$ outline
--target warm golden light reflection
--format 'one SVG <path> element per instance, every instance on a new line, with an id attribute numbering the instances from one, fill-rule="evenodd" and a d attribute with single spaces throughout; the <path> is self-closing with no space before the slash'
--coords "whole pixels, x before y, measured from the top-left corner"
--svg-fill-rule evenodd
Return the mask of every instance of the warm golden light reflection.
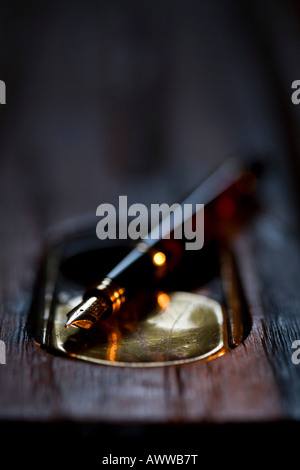
<path id="1" fill-rule="evenodd" d="M 225 350 L 221 350 L 217 355 L 217 357 L 221 357 L 221 356 L 225 355 L 226 350 L 225 352 Z"/>
<path id="2" fill-rule="evenodd" d="M 110 347 L 107 350 L 107 360 L 111 361 L 115 361 L 116 359 L 116 353 L 118 345 L 118 336 L 116 332 L 112 332 L 109 339 L 111 343 Z"/>
<path id="3" fill-rule="evenodd" d="M 114 291 L 111 296 L 110 298 L 112 302 L 112 304 L 113 312 L 118 311 L 125 300 L 125 289 L 121 288 L 119 288 L 119 290 Z"/>
<path id="4" fill-rule="evenodd" d="M 165 293 L 159 293 L 157 296 L 157 302 L 159 306 L 163 309 L 167 309 L 168 305 L 169 307 L 170 300 L 169 296 Z"/>
<path id="5" fill-rule="evenodd" d="M 155 294 L 154 300 L 151 294 L 149 309 L 144 311 L 145 314 L 137 315 L 131 305 L 128 310 L 120 311 L 120 315 L 113 316 L 93 330 L 89 335 L 82 335 L 74 334 L 73 328 L 65 329 L 65 317 L 70 307 L 64 304 L 59 305 L 56 314 L 53 331 L 51 333 L 51 347 L 69 356 L 91 362 L 121 367 L 149 367 L 213 359 L 221 356 L 228 351 L 227 326 L 221 304 L 203 295 L 186 292 L 173 292 L 158 290 Z"/>
<path id="6" fill-rule="evenodd" d="M 166 260 L 166 255 L 162 252 L 156 252 L 153 256 L 152 260 L 153 262 L 156 266 L 161 266 L 165 264 Z"/>

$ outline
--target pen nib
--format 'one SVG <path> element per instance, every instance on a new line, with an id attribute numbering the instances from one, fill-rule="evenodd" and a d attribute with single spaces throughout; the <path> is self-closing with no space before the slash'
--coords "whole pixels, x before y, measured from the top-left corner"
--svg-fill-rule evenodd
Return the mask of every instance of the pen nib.
<path id="1" fill-rule="evenodd" d="M 72 326 L 76 326 L 80 328 L 86 329 L 90 329 L 105 313 L 110 307 L 108 303 L 102 298 L 94 296 L 87 299 L 82 302 L 76 307 L 67 314 L 68 319 L 65 325 L 66 329 Z"/>

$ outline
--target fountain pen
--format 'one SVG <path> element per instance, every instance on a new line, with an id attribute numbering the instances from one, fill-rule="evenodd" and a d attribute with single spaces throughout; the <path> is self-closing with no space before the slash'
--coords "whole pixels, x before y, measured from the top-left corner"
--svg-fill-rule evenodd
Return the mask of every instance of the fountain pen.
<path id="1" fill-rule="evenodd" d="M 137 290 L 138 286 L 142 284 L 146 285 L 148 280 L 153 274 L 154 265 L 163 265 L 165 262 L 165 254 L 159 250 L 159 239 L 151 239 L 151 232 L 147 238 L 141 240 L 97 285 L 87 289 L 82 298 L 82 302 L 68 313 L 67 318 L 66 327 L 74 326 L 84 329 L 89 329 L 99 322 L 120 311 L 126 300 Z M 200 203 L 206 205 L 213 201 L 217 198 L 233 184 L 234 184 L 244 171 L 239 160 L 231 157 L 222 164 L 184 200 L 182 204 Z"/>

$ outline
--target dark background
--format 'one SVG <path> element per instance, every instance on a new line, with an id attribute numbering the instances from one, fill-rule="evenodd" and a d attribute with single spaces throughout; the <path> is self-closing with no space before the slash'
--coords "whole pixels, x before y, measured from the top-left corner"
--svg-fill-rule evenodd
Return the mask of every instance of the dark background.
<path id="1" fill-rule="evenodd" d="M 133 1 L 67 2 L 1 2 L 1 78 L 7 83 L 7 106 L 1 108 L 1 178 L 3 213 L 7 222 L 2 223 L 2 230 L 11 230 L 15 238 L 26 238 L 28 250 L 40 250 L 33 238 L 40 237 L 46 228 L 63 220 L 95 211 L 101 202 L 115 202 L 120 194 L 128 195 L 129 202 L 159 202 L 177 201 L 180 196 L 201 181 L 225 157 L 234 153 L 244 156 L 263 156 L 271 166 L 289 166 L 286 162 L 298 140 L 297 124 L 300 110 L 291 103 L 291 84 L 299 75 L 299 30 L 297 2 L 283 1 L 230 1 L 145 2 Z M 294 119 L 294 129 L 284 112 Z M 28 223 L 29 212 L 34 219 Z"/>
<path id="2" fill-rule="evenodd" d="M 59 223 L 94 214 L 97 206 L 103 202 L 116 203 L 119 195 L 127 195 L 130 203 L 174 202 L 208 175 L 211 170 L 228 155 L 237 154 L 244 158 L 260 158 L 265 164 L 266 176 L 258 194 L 264 211 L 251 229 L 253 255 L 257 267 L 265 317 L 261 341 L 277 387 L 274 393 L 278 401 L 282 420 L 298 421 L 300 414 L 300 381 L 298 369 L 291 362 L 291 342 L 299 337 L 300 267 L 298 191 L 300 140 L 300 108 L 291 103 L 291 83 L 300 78 L 300 2 L 279 0 L 227 1 L 88 1 L 14 2 L 1 0 L 0 5 L 0 77 L 7 85 L 7 104 L 0 107 L 0 267 L 1 295 L 0 338 L 6 341 L 8 363 L 0 371 L 1 394 L 0 417 L 4 422 L 49 420 L 51 412 L 41 408 L 48 399 L 39 397 L 39 383 L 49 373 L 54 382 L 58 362 L 39 359 L 32 370 L 24 351 L 31 351 L 25 325 L 38 263 L 49 229 Z M 54 418 L 84 420 L 84 414 L 67 411 L 63 407 Z M 118 382 L 121 387 L 125 375 L 119 375 Z M 56 382 L 59 397 L 64 393 Z M 95 380 L 96 372 L 91 373 L 89 380 Z M 104 382 L 111 383 L 106 372 Z"/>

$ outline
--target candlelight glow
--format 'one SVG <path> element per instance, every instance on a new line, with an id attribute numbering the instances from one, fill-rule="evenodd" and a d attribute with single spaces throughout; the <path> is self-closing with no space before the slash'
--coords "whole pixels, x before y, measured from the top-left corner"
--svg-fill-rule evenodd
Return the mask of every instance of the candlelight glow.
<path id="1" fill-rule="evenodd" d="M 107 359 L 110 361 L 115 361 L 116 357 L 116 351 L 118 346 L 117 339 L 118 341 L 118 337 L 117 333 L 113 332 L 112 333 L 110 339 L 111 343 L 112 342 L 111 346 L 107 349 Z"/>
<path id="2" fill-rule="evenodd" d="M 161 293 L 157 295 L 157 302 L 162 309 L 167 309 L 168 305 L 169 307 L 170 300 L 169 296 L 165 293 Z"/>
<path id="3" fill-rule="evenodd" d="M 166 255 L 162 252 L 156 252 L 153 256 L 152 260 L 153 262 L 156 266 L 161 266 L 165 264 L 166 260 Z"/>

